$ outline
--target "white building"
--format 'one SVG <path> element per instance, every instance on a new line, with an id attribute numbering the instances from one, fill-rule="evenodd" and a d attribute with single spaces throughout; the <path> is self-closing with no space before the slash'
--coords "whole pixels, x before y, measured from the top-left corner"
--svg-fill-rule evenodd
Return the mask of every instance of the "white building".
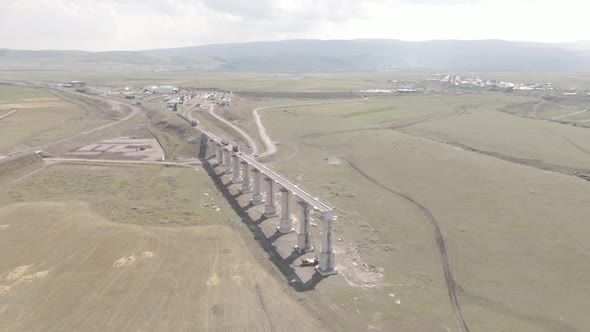
<path id="1" fill-rule="evenodd" d="M 179 92 L 177 91 L 179 90 L 175 87 L 171 86 L 148 86 L 144 87 L 144 89 L 145 93 L 146 92 L 158 94 L 171 94 Z"/>

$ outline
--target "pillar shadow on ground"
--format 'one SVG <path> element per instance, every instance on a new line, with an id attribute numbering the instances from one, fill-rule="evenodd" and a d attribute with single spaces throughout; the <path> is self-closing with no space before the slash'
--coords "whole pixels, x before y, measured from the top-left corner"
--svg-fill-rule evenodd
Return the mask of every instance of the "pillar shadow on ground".
<path id="1" fill-rule="evenodd" d="M 286 235 L 276 230 L 271 236 L 267 238 L 270 243 L 274 243 L 276 240 L 284 235 Z"/>
<path id="2" fill-rule="evenodd" d="M 202 165 L 204 169 L 212 179 L 218 190 L 226 199 L 232 208 L 238 215 L 254 236 L 254 238 L 267 253 L 270 259 L 278 268 L 288 281 L 290 286 L 299 292 L 313 290 L 317 284 L 325 278 L 320 275 L 316 272 L 310 279 L 304 282 L 297 274 L 291 265 L 297 258 L 301 256 L 297 251 L 293 251 L 287 258 L 282 258 L 280 254 L 272 243 L 279 237 L 272 236 L 267 238 L 259 224 L 266 218 L 262 217 L 254 221 L 240 204 L 237 199 L 239 195 L 235 195 L 230 192 L 228 187 L 223 181 L 220 175 L 215 172 L 211 164 L 204 158 Z"/>

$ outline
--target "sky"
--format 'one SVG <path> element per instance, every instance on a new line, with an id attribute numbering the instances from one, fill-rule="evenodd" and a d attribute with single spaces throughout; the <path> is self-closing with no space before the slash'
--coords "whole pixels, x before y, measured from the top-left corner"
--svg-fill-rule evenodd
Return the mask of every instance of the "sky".
<path id="1" fill-rule="evenodd" d="M 353 39 L 362 38 L 395 39 L 414 41 L 441 39 L 498 39 L 541 42 L 570 42 L 590 39 L 590 30 L 587 25 L 587 16 L 590 11 L 590 0 L 335 0 L 267 0 L 251 1 L 229 0 L 0 0 L 0 48 L 25 49 L 71 49 L 95 51 L 155 49 L 221 43 L 297 39 Z"/>

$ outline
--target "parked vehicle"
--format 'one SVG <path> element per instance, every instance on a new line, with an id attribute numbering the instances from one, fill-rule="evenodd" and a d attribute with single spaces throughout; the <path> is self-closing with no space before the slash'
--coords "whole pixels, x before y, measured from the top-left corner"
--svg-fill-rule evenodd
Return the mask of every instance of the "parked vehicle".
<path id="1" fill-rule="evenodd" d="M 317 258 L 303 258 L 301 262 L 301 266 L 315 266 L 319 264 L 319 259 Z"/>

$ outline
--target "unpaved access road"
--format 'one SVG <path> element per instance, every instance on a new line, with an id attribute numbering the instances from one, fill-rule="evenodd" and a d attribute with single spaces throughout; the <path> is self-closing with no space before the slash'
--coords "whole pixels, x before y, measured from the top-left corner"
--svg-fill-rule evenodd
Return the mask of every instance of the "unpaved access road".
<path id="1" fill-rule="evenodd" d="M 181 162 L 154 161 L 128 160 L 117 160 L 95 159 L 71 158 L 58 158 L 53 157 L 49 158 L 44 158 L 44 160 L 54 162 L 61 162 L 65 161 L 74 162 L 97 163 L 104 163 L 127 164 L 152 165 L 171 166 L 193 168 L 197 165 L 201 165 L 201 161 L 196 161 L 198 160 L 183 163 Z"/>
<path id="2" fill-rule="evenodd" d="M 275 154 L 277 150 L 276 146 L 267 133 L 265 128 L 262 123 L 261 118 L 258 112 L 260 110 L 289 107 L 300 107 L 322 105 L 342 103 L 356 102 L 361 101 L 366 99 L 353 99 L 349 100 L 342 100 L 326 102 L 308 103 L 298 104 L 282 105 L 262 107 L 257 108 L 252 111 L 252 114 L 256 124 L 259 136 L 265 145 L 265 151 L 259 157 L 269 156 Z"/>
<path id="3" fill-rule="evenodd" d="M 285 331 L 322 331 L 326 329 L 289 292 L 289 288 L 259 264 L 260 259 L 245 249 L 246 245 L 230 226 L 214 225 L 173 228 L 126 225 L 114 223 L 97 214 L 84 202 L 64 202 L 17 203 L 0 208 L 0 322 L 3 331 Z"/>
<path id="4" fill-rule="evenodd" d="M 214 109 L 216 105 L 212 104 L 209 108 L 209 112 L 214 118 L 230 127 L 234 130 L 245 139 L 247 140 L 249 145 L 251 146 L 252 150 L 251 154 L 253 155 L 257 155 L 258 153 L 258 148 L 255 142 L 244 130 L 233 124 L 229 121 L 215 113 Z"/>

